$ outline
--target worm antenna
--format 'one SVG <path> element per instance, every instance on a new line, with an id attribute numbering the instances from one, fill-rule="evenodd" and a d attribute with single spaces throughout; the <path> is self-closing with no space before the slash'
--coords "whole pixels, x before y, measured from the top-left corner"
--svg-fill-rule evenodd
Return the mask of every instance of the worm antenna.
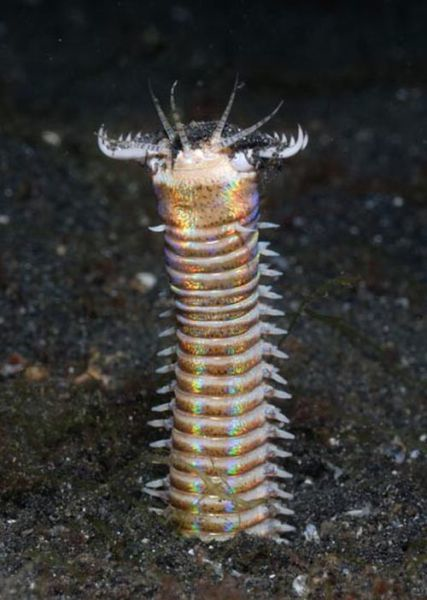
<path id="1" fill-rule="evenodd" d="M 154 93 L 150 82 L 149 80 L 148 85 L 150 94 L 154 105 L 160 120 L 165 131 L 171 143 L 173 142 L 176 136 L 176 132 L 175 131 L 169 122 L 162 108 L 158 99 Z"/>
<path id="2" fill-rule="evenodd" d="M 170 96 L 170 101 L 172 113 L 173 120 L 184 151 L 190 150 L 190 145 L 186 134 L 184 125 L 180 119 L 178 111 L 176 106 L 174 93 L 178 81 L 175 81 L 172 86 Z"/>
<path id="3" fill-rule="evenodd" d="M 261 127 L 267 122 L 278 112 L 282 105 L 284 101 L 280 101 L 276 108 L 268 115 L 256 123 L 252 126 L 224 139 L 220 143 L 221 147 L 226 148 L 243 139 L 253 133 Z"/>
<path id="4" fill-rule="evenodd" d="M 221 143 L 221 136 L 228 119 L 235 97 L 238 85 L 238 74 L 237 74 L 231 94 L 229 100 L 225 109 L 211 138 L 211 145 L 215 146 Z"/>

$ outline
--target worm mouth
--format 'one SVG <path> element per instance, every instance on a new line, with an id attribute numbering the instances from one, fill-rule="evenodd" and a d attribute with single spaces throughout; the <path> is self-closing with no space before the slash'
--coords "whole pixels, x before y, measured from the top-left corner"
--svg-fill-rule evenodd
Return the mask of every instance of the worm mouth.
<path id="1" fill-rule="evenodd" d="M 226 153 L 211 150 L 210 148 L 197 148 L 193 150 L 183 151 L 179 151 L 173 166 L 174 172 L 210 172 L 213 174 L 217 171 L 229 170 L 230 160 Z"/>

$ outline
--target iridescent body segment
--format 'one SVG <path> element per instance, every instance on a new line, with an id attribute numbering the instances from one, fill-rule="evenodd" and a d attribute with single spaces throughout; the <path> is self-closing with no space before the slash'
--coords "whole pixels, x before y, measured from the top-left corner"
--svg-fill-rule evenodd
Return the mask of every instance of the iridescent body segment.
<path id="1" fill-rule="evenodd" d="M 173 360 L 158 370 L 162 373 L 171 372 L 173 380 L 158 391 L 173 397 L 152 409 L 157 412 L 170 411 L 170 416 L 149 422 L 170 432 L 168 437 L 151 445 L 170 448 L 170 472 L 165 478 L 149 482 L 145 488 L 148 493 L 167 502 L 178 528 L 184 535 L 195 536 L 208 541 L 229 539 L 240 531 L 276 538 L 294 528 L 283 522 L 282 515 L 293 514 L 282 502 L 291 497 L 277 481 L 289 479 L 290 474 L 279 466 L 279 461 L 291 455 L 279 445 L 294 436 L 285 430 L 287 419 L 273 401 L 291 397 L 272 384 L 287 384 L 276 368 L 268 362 L 269 357 L 287 358 L 270 340 L 270 336 L 285 333 L 268 319 L 284 314 L 267 303 L 279 297 L 262 281 L 264 277 L 276 277 L 280 273 L 260 262 L 261 255 L 277 255 L 258 239 L 259 230 L 273 225 L 259 222 L 258 172 L 262 167 L 276 164 L 307 146 L 307 137 L 299 127 L 297 139 L 255 133 L 270 116 L 244 131 L 226 124 L 237 86 L 219 123 L 195 123 L 185 127 L 177 116 L 173 85 L 171 99 L 174 127 L 169 122 L 153 94 L 153 99 L 166 134 L 111 139 L 101 127 L 98 140 L 102 152 L 113 158 L 135 160 L 150 167 L 159 210 L 163 225 L 154 229 L 165 233 L 165 260 L 174 302 L 174 325 L 162 334 L 174 337 L 173 345 L 158 353 Z"/>

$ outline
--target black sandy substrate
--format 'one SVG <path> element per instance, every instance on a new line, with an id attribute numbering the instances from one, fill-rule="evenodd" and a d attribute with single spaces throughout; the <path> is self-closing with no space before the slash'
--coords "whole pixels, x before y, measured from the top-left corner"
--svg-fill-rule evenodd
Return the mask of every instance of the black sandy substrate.
<path id="1" fill-rule="evenodd" d="M 421 233 L 426 224 L 427 160 L 425 45 L 423 29 L 427 16 L 424 2 L 290 3 L 217 3 L 211 7 L 196 3 L 27 1 L 5 2 L 0 21 L 0 599 L 39 599 L 321 598 L 347 600 L 425 598 L 426 585 L 425 497 L 427 424 L 425 418 L 425 298 L 426 246 Z M 146 230 L 158 221 L 147 174 L 137 166 L 110 162 L 98 153 L 93 133 L 103 121 L 115 131 L 158 128 L 145 83 L 149 77 L 164 100 L 173 79 L 180 78 L 180 100 L 190 118 L 211 119 L 220 113 L 237 70 L 245 82 L 233 111 L 233 121 L 243 126 L 261 117 L 284 96 L 286 105 L 271 127 L 292 132 L 300 121 L 310 133 L 310 147 L 265 184 L 264 216 L 282 226 L 268 237 L 283 256 L 271 263 L 286 274 L 276 285 L 288 314 L 276 324 L 291 328 L 279 346 L 292 356 L 283 369 L 294 398 L 284 407 L 296 438 L 287 468 L 292 471 L 296 532 L 288 547 L 242 536 L 217 547 L 178 538 L 171 523 L 149 512 L 151 502 L 141 491 L 146 482 L 163 474 L 165 457 L 147 449 L 156 434 L 146 425 L 157 388 L 168 381 L 155 374 L 162 324 L 156 316 L 167 300 L 158 294 L 164 286 L 161 237 Z"/>

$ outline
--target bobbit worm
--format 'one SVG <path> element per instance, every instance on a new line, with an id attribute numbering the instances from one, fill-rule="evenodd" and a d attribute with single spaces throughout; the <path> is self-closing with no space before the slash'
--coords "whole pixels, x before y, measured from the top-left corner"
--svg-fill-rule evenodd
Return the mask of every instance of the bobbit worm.
<path id="1" fill-rule="evenodd" d="M 151 96 L 162 125 L 162 131 L 156 134 L 138 134 L 111 138 L 102 126 L 97 134 L 99 147 L 106 156 L 120 160 L 130 160 L 147 166 L 151 174 L 162 224 L 150 229 L 164 233 L 166 267 L 173 299 L 173 309 L 160 316 L 173 318 L 174 324 L 160 335 L 173 337 L 172 344 L 158 353 L 169 362 L 158 369 L 158 373 L 170 373 L 170 383 L 158 390 L 168 400 L 152 408 L 163 417 L 149 421 L 150 425 L 167 431 L 166 438 L 150 444 L 156 448 L 169 448 L 169 472 L 165 477 L 147 483 L 145 489 L 148 494 L 165 502 L 180 533 L 207 541 L 230 539 L 241 531 L 278 540 L 294 528 L 283 519 L 292 514 L 286 503 L 291 497 L 283 485 L 291 475 L 279 464 L 291 454 L 280 445 L 294 437 L 286 428 L 288 420 L 275 403 L 291 396 L 279 387 L 287 383 L 271 360 L 288 358 L 271 340 L 286 332 L 272 323 L 271 318 L 285 314 L 271 306 L 271 301 L 281 298 L 267 283 L 281 274 L 259 259 L 277 256 L 267 242 L 258 241 L 259 231 L 277 226 L 259 219 L 258 175 L 265 168 L 277 166 L 306 147 L 309 138 L 298 125 L 297 137 L 259 133 L 259 129 L 277 113 L 281 105 L 250 128 L 240 129 L 227 123 L 238 85 L 237 80 L 221 119 L 214 122 L 193 122 L 185 126 L 178 115 L 175 99 L 176 81 L 171 90 L 171 121 L 150 88 Z"/>

